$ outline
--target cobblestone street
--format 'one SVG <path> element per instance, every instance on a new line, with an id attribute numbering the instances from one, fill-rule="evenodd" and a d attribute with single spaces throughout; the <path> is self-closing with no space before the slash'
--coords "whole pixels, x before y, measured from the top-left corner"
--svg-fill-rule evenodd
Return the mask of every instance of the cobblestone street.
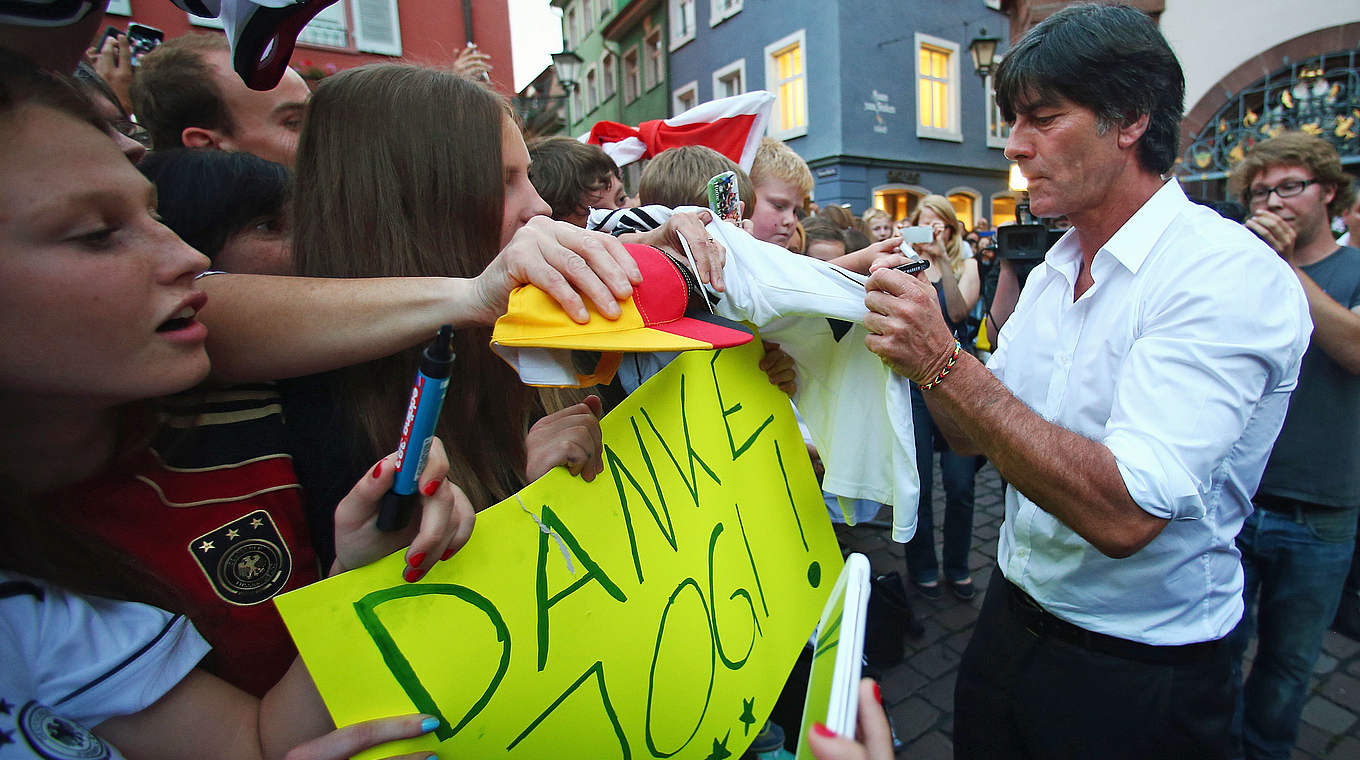
<path id="1" fill-rule="evenodd" d="M 913 760 L 945 760 L 952 757 L 952 720 L 954 683 L 960 656 L 968 641 L 994 561 L 999 528 L 1004 515 L 1003 488 L 998 472 L 989 464 L 976 475 L 976 503 L 970 564 L 979 593 L 971 602 L 961 602 L 946 592 L 942 599 L 930 601 L 907 589 L 907 597 L 925 629 L 922 637 L 907 640 L 907 655 L 904 662 L 886 671 L 881 680 L 882 693 L 896 732 L 906 746 L 896 756 Z M 1302 760 L 1360 760 L 1360 644 L 1333 632 L 1327 633 L 1303 716 L 1299 739 L 1293 757 Z M 886 528 L 861 525 L 840 533 L 850 549 L 867 555 L 876 575 L 894 570 L 906 577 L 902 545 L 890 541 Z M 943 491 L 936 466 L 934 515 L 943 515 Z"/>

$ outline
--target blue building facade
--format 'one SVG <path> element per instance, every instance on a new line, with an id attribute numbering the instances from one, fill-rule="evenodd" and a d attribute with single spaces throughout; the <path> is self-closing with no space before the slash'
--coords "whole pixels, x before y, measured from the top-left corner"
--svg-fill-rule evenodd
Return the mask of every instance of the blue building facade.
<path id="1" fill-rule="evenodd" d="M 699 102 L 754 89 L 767 89 L 778 96 L 769 134 L 783 140 L 809 163 L 816 181 L 813 198 L 820 204 L 847 203 L 857 214 L 872 205 L 904 218 L 924 193 L 948 195 L 970 229 L 983 216 L 997 223 L 1013 218 L 1015 194 L 1007 188 L 1008 161 L 1002 156 L 1006 129 L 989 98 L 990 85 L 977 76 L 968 50 L 971 39 L 984 35 L 1002 39 L 998 55 L 1004 54 L 1010 24 L 998 0 L 959 0 L 947 3 L 913 0 L 884 3 L 867 0 L 668 0 L 671 114 Z"/>

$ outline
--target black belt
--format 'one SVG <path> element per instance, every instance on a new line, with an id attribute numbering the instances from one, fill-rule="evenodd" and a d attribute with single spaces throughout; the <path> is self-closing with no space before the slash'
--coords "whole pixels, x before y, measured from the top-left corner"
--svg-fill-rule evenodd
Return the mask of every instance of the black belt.
<path id="1" fill-rule="evenodd" d="M 1029 632 L 1040 638 L 1053 638 L 1087 650 L 1125 659 L 1153 664 L 1172 665 L 1185 665 L 1209 663 L 1223 657 L 1226 639 L 1182 645 L 1164 646 L 1146 644 L 1087 630 L 1057 617 L 1046 611 L 1025 592 L 1007 579 L 1009 590 L 1008 599 L 1011 609 Z"/>
<path id="2" fill-rule="evenodd" d="M 1275 495 L 1258 493 L 1251 499 L 1254 505 L 1265 510 L 1288 516 L 1321 512 L 1336 512 L 1338 508 Z"/>

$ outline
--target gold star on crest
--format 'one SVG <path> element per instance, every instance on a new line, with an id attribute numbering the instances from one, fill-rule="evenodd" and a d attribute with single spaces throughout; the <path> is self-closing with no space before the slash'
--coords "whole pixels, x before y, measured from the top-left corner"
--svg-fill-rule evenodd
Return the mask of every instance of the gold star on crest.
<path id="1" fill-rule="evenodd" d="M 205 553 L 215 548 L 214 542 L 204 540 L 198 548 Z"/>
<path id="2" fill-rule="evenodd" d="M 255 518 L 250 521 L 250 526 L 253 528 L 259 528 L 263 526 L 263 521 L 259 518 Z"/>
<path id="3" fill-rule="evenodd" d="M 239 531 L 235 529 L 229 529 L 226 533 L 226 537 L 230 540 L 234 540 L 239 537 Z"/>

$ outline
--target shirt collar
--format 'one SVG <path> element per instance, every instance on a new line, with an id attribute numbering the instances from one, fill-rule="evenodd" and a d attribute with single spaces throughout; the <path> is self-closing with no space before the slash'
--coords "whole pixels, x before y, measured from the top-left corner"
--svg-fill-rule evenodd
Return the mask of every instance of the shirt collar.
<path id="1" fill-rule="evenodd" d="M 1146 257 L 1171 223 L 1189 202 L 1177 179 L 1169 180 L 1130 217 L 1100 250 L 1113 257 L 1131 272 L 1137 272 Z M 1075 279 L 1076 265 L 1082 254 L 1075 230 L 1069 230 L 1046 254 L 1045 261 L 1058 272 L 1071 273 L 1070 279 Z"/>
<path id="2" fill-rule="evenodd" d="M 1136 273 L 1141 265 L 1165 231 L 1189 202 L 1177 179 L 1169 180 L 1127 221 L 1120 228 L 1101 249 L 1111 255 L 1130 271 Z"/>

